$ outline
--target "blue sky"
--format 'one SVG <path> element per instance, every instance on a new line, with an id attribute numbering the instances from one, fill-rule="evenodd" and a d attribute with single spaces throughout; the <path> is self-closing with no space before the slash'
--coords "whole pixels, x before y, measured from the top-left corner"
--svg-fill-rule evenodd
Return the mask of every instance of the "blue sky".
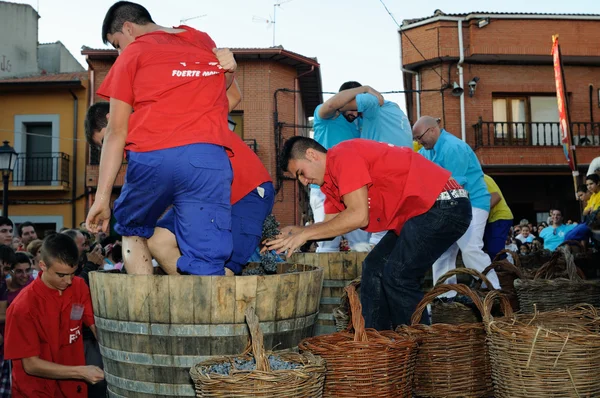
<path id="1" fill-rule="evenodd" d="M 379 0 L 291 0 L 277 10 L 276 25 L 276 44 L 306 56 L 317 57 L 320 62 L 324 91 L 336 91 L 344 81 L 355 80 L 383 91 L 402 90 L 399 56 L 399 41 L 397 27 Z M 253 17 L 272 19 L 274 0 L 214 0 L 210 2 L 199 0 L 146 0 L 139 2 L 148 9 L 157 23 L 163 25 L 178 25 L 181 19 L 204 15 L 204 17 L 188 20 L 186 24 L 209 33 L 219 47 L 271 47 L 273 38 L 273 31 L 266 22 L 254 22 Z M 39 42 L 60 41 L 86 66 L 80 51 L 82 45 L 105 49 L 101 39 L 101 26 L 106 10 L 115 2 L 111 0 L 84 1 L 80 0 L 12 0 L 39 8 Z M 384 0 L 389 9 L 399 23 L 406 19 L 430 16 L 437 8 L 447 13 L 461 13 L 474 11 L 507 12 L 600 13 L 600 2 L 588 0 L 564 1 L 519 0 L 489 1 L 418 1 Z M 403 104 L 402 95 L 387 95 L 387 99 Z"/>

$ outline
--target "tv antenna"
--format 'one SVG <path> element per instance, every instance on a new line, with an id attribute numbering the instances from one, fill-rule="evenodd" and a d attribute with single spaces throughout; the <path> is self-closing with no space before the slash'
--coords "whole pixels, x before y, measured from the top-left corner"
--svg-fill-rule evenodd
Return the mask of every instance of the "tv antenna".
<path id="1" fill-rule="evenodd" d="M 184 24 L 187 21 L 202 18 L 207 16 L 207 14 L 205 14 L 201 15 L 187 18 L 182 18 L 180 21 L 180 25 Z"/>
<path id="2" fill-rule="evenodd" d="M 281 5 L 292 1 L 294 0 L 280 0 L 273 4 L 274 10 L 272 20 L 271 18 L 267 19 L 262 17 L 254 16 L 252 20 L 259 23 L 267 23 L 268 25 L 267 29 L 273 28 L 273 47 L 277 46 L 276 45 L 276 14 L 277 8 L 282 8 Z"/>

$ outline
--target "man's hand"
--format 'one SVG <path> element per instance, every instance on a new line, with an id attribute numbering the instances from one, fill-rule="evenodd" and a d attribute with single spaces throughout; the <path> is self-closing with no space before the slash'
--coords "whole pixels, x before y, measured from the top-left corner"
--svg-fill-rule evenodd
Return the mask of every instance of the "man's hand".
<path id="1" fill-rule="evenodd" d="M 108 201 L 100 200 L 96 200 L 93 204 L 89 211 L 86 221 L 86 227 L 89 232 L 93 233 L 104 232 L 108 232 L 109 223 L 110 221 L 111 213 Z"/>
<path id="2" fill-rule="evenodd" d="M 103 370 L 96 366 L 89 365 L 87 366 L 80 366 L 80 375 L 83 380 L 92 385 L 104 380 L 104 374 Z"/>
<path id="3" fill-rule="evenodd" d="M 87 254 L 87 260 L 99 266 L 101 266 L 104 262 L 104 257 L 102 254 L 101 250 L 101 246 L 98 244 L 92 251 Z"/>
<path id="4" fill-rule="evenodd" d="M 237 64 L 234 58 L 233 54 L 230 50 L 225 48 L 223 49 L 214 48 L 213 51 L 219 62 L 219 65 L 227 72 L 234 72 L 237 68 Z"/>
<path id="5" fill-rule="evenodd" d="M 304 233 L 305 229 L 304 227 L 296 227 L 292 226 L 290 227 L 286 227 L 281 230 L 282 232 L 277 239 L 266 242 L 265 246 L 270 250 L 276 250 L 277 254 L 287 251 L 286 257 L 290 258 L 295 251 L 305 244 L 307 240 Z"/>
<path id="6" fill-rule="evenodd" d="M 225 276 L 235 276 L 234 272 L 228 268 L 225 268 Z"/>
<path id="7" fill-rule="evenodd" d="M 369 86 L 364 86 L 366 90 L 366 93 L 373 95 L 377 98 L 380 106 L 382 106 L 384 103 L 384 99 L 383 95 L 371 87 Z"/>

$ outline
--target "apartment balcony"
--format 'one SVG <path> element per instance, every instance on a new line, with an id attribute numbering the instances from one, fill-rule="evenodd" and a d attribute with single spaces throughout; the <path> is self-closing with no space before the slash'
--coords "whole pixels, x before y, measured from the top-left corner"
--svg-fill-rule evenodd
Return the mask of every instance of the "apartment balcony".
<path id="1" fill-rule="evenodd" d="M 19 153 L 15 167 L 9 179 L 9 190 L 22 191 L 66 191 L 70 189 L 70 157 L 67 153 L 58 152 L 54 153 Z"/>
<path id="2" fill-rule="evenodd" d="M 567 166 L 562 146 L 559 122 L 499 122 L 485 121 L 481 119 L 473 127 L 475 135 L 475 142 L 474 149 L 482 165 L 509 165 L 538 166 L 542 165 Z M 571 126 L 572 140 L 576 148 L 577 164 L 587 164 L 600 153 L 600 123 L 580 122 L 572 122 Z"/>

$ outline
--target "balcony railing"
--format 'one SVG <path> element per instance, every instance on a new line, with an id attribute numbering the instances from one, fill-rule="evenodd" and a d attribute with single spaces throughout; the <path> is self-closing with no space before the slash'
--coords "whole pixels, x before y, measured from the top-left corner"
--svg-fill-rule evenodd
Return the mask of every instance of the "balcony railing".
<path id="1" fill-rule="evenodd" d="M 19 153 L 15 167 L 11 176 L 11 181 L 14 186 L 64 186 L 68 187 L 70 184 L 70 159 L 69 155 L 61 152 L 55 153 Z"/>
<path id="2" fill-rule="evenodd" d="M 475 133 L 475 147 L 506 146 L 561 146 L 561 136 L 558 122 L 497 122 L 483 121 L 481 118 L 478 123 L 473 125 Z M 573 144 L 580 146 L 596 146 L 600 145 L 600 123 L 580 122 L 572 122 L 571 129 Z"/>

